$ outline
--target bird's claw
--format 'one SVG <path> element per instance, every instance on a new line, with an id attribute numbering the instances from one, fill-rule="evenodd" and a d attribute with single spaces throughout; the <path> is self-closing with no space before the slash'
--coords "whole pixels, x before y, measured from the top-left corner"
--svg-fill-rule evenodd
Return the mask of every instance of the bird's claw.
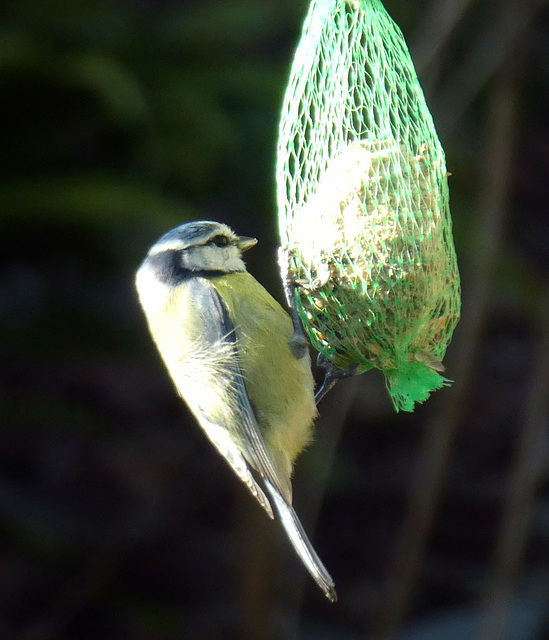
<path id="1" fill-rule="evenodd" d="M 357 365 L 354 365 L 347 370 L 341 369 L 329 362 L 327 358 L 323 354 L 319 353 L 317 357 L 317 365 L 325 371 L 323 382 L 315 395 L 315 401 L 317 405 L 323 398 L 335 385 L 339 380 L 357 375 L 359 373 Z"/>

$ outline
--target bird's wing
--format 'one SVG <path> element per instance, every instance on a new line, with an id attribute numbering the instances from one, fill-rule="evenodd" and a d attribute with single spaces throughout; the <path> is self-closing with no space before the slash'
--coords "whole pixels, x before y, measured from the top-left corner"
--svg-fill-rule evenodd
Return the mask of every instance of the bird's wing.
<path id="1" fill-rule="evenodd" d="M 227 307 L 213 285 L 206 278 L 194 277 L 186 283 L 188 299 L 192 301 L 198 316 L 199 331 L 187 369 L 191 378 L 195 369 L 208 370 L 209 380 L 200 379 L 179 389 L 212 442 L 267 512 L 272 518 L 272 510 L 267 498 L 254 479 L 249 466 L 284 496 L 284 491 L 268 451 L 248 396 L 245 381 L 239 364 L 237 335 Z M 204 394 L 204 383 L 210 392 Z"/>

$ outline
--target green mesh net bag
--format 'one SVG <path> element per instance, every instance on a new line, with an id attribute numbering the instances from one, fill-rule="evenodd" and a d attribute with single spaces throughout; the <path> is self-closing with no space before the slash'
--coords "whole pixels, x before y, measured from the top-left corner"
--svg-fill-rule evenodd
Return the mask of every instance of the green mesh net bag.
<path id="1" fill-rule="evenodd" d="M 286 282 L 295 285 L 292 302 L 313 345 L 334 368 L 362 372 L 375 366 L 383 372 L 396 409 L 410 411 L 445 383 L 442 361 L 460 313 L 460 284 L 451 230 L 445 157 L 401 31 L 391 19 L 379 0 L 312 0 L 295 57 L 281 115 L 277 164 L 279 223 L 282 246 L 281 273 Z"/>

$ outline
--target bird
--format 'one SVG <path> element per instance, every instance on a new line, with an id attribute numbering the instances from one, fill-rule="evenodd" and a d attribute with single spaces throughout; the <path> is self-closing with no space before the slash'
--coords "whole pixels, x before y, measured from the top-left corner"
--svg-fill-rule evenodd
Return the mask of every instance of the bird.
<path id="1" fill-rule="evenodd" d="M 313 548 L 293 507 L 291 479 L 294 462 L 299 454 L 310 442 L 313 423 L 317 413 L 314 397 L 314 382 L 307 346 L 296 336 L 290 316 L 246 269 L 242 254 L 258 242 L 255 238 L 238 235 L 227 225 L 212 221 L 197 221 L 183 224 L 166 233 L 151 247 L 136 274 L 136 289 L 153 339 L 176 388 L 210 441 L 272 520 L 277 515 L 292 545 L 305 567 L 330 601 L 337 600 L 334 581 Z"/>

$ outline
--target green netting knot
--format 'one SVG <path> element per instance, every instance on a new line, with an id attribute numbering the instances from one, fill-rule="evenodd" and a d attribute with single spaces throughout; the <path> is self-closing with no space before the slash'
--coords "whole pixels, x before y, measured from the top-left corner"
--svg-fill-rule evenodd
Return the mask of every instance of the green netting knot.
<path id="1" fill-rule="evenodd" d="M 386 377 L 387 387 L 394 404 L 396 410 L 413 411 L 415 403 L 422 403 L 428 398 L 431 392 L 444 386 L 450 384 L 451 381 L 440 375 L 437 371 L 430 368 L 423 363 L 416 361 L 405 361 L 400 363 L 398 369 L 384 371 Z"/>

